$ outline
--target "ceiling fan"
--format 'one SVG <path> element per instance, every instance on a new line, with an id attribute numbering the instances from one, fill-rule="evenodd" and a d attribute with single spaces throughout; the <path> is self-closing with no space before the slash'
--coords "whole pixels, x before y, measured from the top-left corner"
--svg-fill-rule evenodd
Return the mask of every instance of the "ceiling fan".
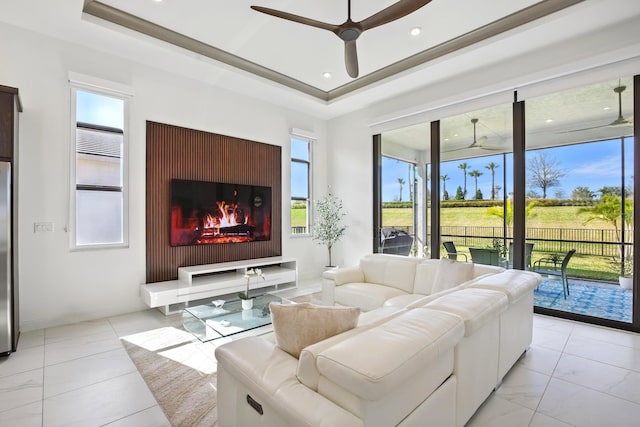
<path id="1" fill-rule="evenodd" d="M 478 139 L 476 133 L 476 127 L 479 120 L 478 118 L 472 118 L 471 121 L 473 125 L 473 142 L 465 146 L 451 149 L 447 150 L 442 150 L 442 152 L 449 152 L 462 150 L 467 149 L 472 149 L 474 148 L 488 150 L 503 150 L 505 147 L 495 146 L 489 146 L 483 145 L 487 142 L 488 138 L 487 136 L 483 136 Z"/>
<path id="2" fill-rule="evenodd" d="M 351 1 L 348 0 L 348 16 L 346 21 L 339 25 L 331 24 L 285 12 L 258 6 L 251 6 L 251 8 L 257 11 L 287 20 L 330 31 L 337 35 L 345 44 L 345 63 L 348 75 L 353 78 L 358 77 L 359 71 L 356 46 L 356 39 L 365 31 L 396 20 L 405 16 L 417 10 L 433 0 L 400 0 L 384 9 L 359 22 L 355 22 L 351 20 Z"/>
<path id="3" fill-rule="evenodd" d="M 633 125 L 633 116 L 626 118 L 623 117 L 622 112 L 622 93 L 626 90 L 626 86 L 620 84 L 612 90 L 618 95 L 618 117 L 610 123 L 602 125 L 584 128 L 571 130 L 565 132 L 576 132 L 601 128 L 610 127 L 630 126 Z"/>

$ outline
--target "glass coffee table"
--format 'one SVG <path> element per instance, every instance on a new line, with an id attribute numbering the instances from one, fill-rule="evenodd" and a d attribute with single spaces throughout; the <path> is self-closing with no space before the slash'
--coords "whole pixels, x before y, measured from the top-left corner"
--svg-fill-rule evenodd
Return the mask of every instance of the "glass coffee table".
<path id="1" fill-rule="evenodd" d="M 254 297 L 253 309 L 243 310 L 240 299 L 227 301 L 221 306 L 217 306 L 213 303 L 185 308 L 182 315 L 183 327 L 201 341 L 205 342 L 220 338 L 227 337 L 271 324 L 271 316 L 268 305 L 272 302 L 287 304 L 292 302 L 280 296 L 268 293 Z"/>

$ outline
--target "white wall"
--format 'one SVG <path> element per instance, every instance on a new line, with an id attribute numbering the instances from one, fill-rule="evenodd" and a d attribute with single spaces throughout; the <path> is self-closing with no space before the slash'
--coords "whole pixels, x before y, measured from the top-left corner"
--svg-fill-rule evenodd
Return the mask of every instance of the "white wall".
<path id="1" fill-rule="evenodd" d="M 145 309 L 139 297 L 139 287 L 145 280 L 145 121 L 149 120 L 218 133 L 282 146 L 283 222 L 283 255 L 297 257 L 300 279 L 317 276 L 322 269 L 324 250 L 309 238 L 290 238 L 288 210 L 290 193 L 288 133 L 294 127 L 316 133 L 320 148 L 316 152 L 316 195 L 326 188 L 324 143 L 326 139 L 326 123 L 300 112 L 285 109 L 212 85 L 208 85 L 122 58 L 0 23 L 0 39 L 12 43 L 0 42 L 0 55 L 3 59 L 0 69 L 0 84 L 18 88 L 24 111 L 20 116 L 19 210 L 20 292 L 21 326 L 23 331 Z M 68 75 L 70 71 L 92 76 L 130 86 L 134 95 L 131 102 L 129 159 L 130 245 L 125 249 L 69 251 L 69 235 L 63 230 L 68 221 L 70 126 L 69 122 L 70 98 Z M 33 222 L 53 221 L 55 232 L 34 234 Z"/>

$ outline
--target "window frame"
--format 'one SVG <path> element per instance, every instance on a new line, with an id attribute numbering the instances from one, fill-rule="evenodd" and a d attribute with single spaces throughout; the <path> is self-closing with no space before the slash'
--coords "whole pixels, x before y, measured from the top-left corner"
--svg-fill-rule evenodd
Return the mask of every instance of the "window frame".
<path id="1" fill-rule="evenodd" d="M 289 228 L 291 237 L 310 237 L 312 234 L 313 212 L 313 200 L 312 191 L 313 185 L 312 181 L 313 173 L 313 146 L 317 138 L 294 130 L 291 132 L 289 141 L 290 147 L 290 203 L 304 201 L 307 205 L 306 233 L 294 233 L 292 224 Z M 293 192 L 293 181 L 292 172 L 294 163 L 303 164 L 307 165 L 307 198 L 299 197 L 294 197 Z M 308 160 L 294 157 L 291 147 L 293 139 L 299 140 L 307 143 L 308 153 Z M 290 207 L 290 223 L 291 221 L 291 209 Z"/>
<path id="2" fill-rule="evenodd" d="M 65 230 L 69 232 L 70 251 L 78 251 L 129 247 L 129 106 L 131 94 L 114 86 L 110 88 L 109 82 L 103 82 L 99 85 L 95 84 L 95 79 L 79 81 L 70 76 L 70 132 L 69 155 L 69 201 L 68 224 Z M 77 130 L 81 128 L 118 133 L 122 133 L 122 156 L 120 160 L 121 170 L 121 188 L 117 189 L 113 186 L 108 186 L 77 184 Z M 77 240 L 77 190 L 113 191 L 122 192 L 121 220 L 122 218 L 121 231 L 122 239 L 118 242 L 92 243 L 88 244 L 79 244 Z M 106 126 L 82 123 L 77 123 L 77 92 L 85 92 L 97 95 L 118 99 L 123 102 L 123 129 L 117 129 Z"/>

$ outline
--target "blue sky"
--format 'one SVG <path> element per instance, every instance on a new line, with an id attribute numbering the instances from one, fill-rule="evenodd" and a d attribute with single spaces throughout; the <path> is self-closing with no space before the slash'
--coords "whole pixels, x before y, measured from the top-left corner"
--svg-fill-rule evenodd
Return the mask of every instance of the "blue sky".
<path id="1" fill-rule="evenodd" d="M 122 111 L 124 103 L 122 99 L 114 98 L 80 90 L 76 92 L 77 99 L 76 120 L 82 122 L 111 127 L 119 129 L 123 129 L 123 125 L 124 116 Z"/>
<path id="2" fill-rule="evenodd" d="M 558 161 L 558 167 L 564 170 L 565 176 L 560 179 L 560 186 L 547 189 L 547 198 L 556 197 L 557 193 L 563 198 L 569 198 L 574 188 L 584 186 L 595 192 L 603 186 L 621 186 L 621 175 L 620 170 L 621 158 L 620 139 L 615 140 L 565 146 L 527 152 L 527 159 L 543 151 Z M 489 199 L 491 195 L 491 172 L 485 167 L 491 162 L 501 165 L 495 170 L 496 185 L 501 184 L 505 167 L 504 163 L 506 159 L 507 191 L 511 193 L 512 171 L 512 156 L 499 154 L 478 158 L 462 159 L 441 164 L 441 175 L 447 174 L 450 178 L 446 182 L 447 191 L 452 199 L 458 186 L 463 186 L 464 172 L 457 166 L 465 161 L 468 166 L 467 173 L 474 169 L 484 174 L 478 178 L 478 187 L 482 192 L 485 199 Z M 398 177 L 408 181 L 408 163 L 383 157 L 382 175 L 383 201 L 393 201 L 399 198 L 400 187 Z M 633 138 L 625 138 L 625 163 L 626 185 L 630 187 L 633 170 Z M 467 199 L 472 198 L 475 192 L 475 179 L 467 175 Z M 409 189 L 406 182 L 402 189 L 402 200 L 409 201 Z M 542 189 L 526 187 L 528 191 L 532 189 L 542 195 Z M 442 191 L 442 180 L 439 185 Z"/>

